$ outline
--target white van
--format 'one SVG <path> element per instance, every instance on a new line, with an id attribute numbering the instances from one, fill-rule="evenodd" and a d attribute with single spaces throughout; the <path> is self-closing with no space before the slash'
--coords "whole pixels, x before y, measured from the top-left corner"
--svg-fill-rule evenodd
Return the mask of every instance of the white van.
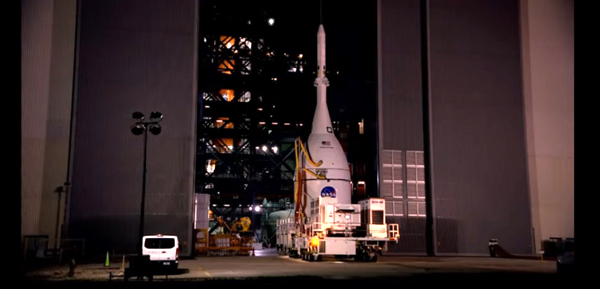
<path id="1" fill-rule="evenodd" d="M 150 255 L 150 261 L 152 262 L 160 268 L 165 268 L 175 270 L 178 268 L 179 254 L 179 244 L 177 236 L 173 235 L 166 235 L 158 234 L 156 235 L 148 235 L 143 237 L 143 242 L 142 255 Z"/>

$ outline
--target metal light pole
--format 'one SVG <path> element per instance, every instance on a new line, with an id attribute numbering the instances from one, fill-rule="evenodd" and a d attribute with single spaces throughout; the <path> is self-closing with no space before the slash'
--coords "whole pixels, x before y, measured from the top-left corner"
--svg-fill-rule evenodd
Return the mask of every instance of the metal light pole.
<path id="1" fill-rule="evenodd" d="M 55 258 L 58 254 L 59 246 L 59 239 L 60 241 L 59 233 L 60 235 L 59 229 L 60 217 L 61 201 L 62 191 L 63 193 L 65 187 L 61 186 L 56 188 L 54 192 L 58 194 L 57 212 L 55 230 L 54 246 L 53 255 Z"/>
<path id="2" fill-rule="evenodd" d="M 142 257 L 142 241 L 144 233 L 145 198 L 146 180 L 146 170 L 147 148 L 147 131 L 149 130 L 152 134 L 157 135 L 161 133 L 161 127 L 158 123 L 162 120 L 163 116 L 161 112 L 154 111 L 150 113 L 150 121 L 144 122 L 145 117 L 143 113 L 139 112 L 134 112 L 131 117 L 136 120 L 135 124 L 131 126 L 131 130 L 134 135 L 144 135 L 143 164 L 143 178 L 141 202 L 141 206 L 139 230 L 138 244 L 137 248 L 138 252 L 138 256 Z"/>

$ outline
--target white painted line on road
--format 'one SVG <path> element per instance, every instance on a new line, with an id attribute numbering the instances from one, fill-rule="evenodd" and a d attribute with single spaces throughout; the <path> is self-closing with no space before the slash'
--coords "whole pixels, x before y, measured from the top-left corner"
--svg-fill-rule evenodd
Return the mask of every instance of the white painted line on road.
<path id="1" fill-rule="evenodd" d="M 204 271 L 206 270 L 202 267 L 198 267 L 199 270 L 204 272 L 206 276 L 211 277 L 213 276 L 209 273 L 210 272 Z"/>

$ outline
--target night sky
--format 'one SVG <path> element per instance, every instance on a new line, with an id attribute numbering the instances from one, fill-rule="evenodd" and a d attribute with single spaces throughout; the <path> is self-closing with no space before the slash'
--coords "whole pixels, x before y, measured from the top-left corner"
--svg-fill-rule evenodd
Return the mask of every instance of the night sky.
<path id="1" fill-rule="evenodd" d="M 326 34 L 326 61 L 330 85 L 328 89 L 328 104 L 332 120 L 359 120 L 367 114 L 374 114 L 376 105 L 376 66 L 377 62 L 376 47 L 376 3 L 357 5 L 344 5 L 340 8 L 340 3 L 335 1 L 319 1 L 311 0 L 294 2 L 266 1 L 272 12 L 268 13 L 275 19 L 275 31 L 280 46 L 290 53 L 303 53 L 310 69 L 308 73 L 313 73 L 316 67 L 317 33 L 321 15 Z M 312 92 L 309 97 L 316 97 L 316 91 L 312 85 L 313 78 L 309 78 L 311 83 L 307 83 Z M 334 75 L 338 70 L 339 74 Z"/>

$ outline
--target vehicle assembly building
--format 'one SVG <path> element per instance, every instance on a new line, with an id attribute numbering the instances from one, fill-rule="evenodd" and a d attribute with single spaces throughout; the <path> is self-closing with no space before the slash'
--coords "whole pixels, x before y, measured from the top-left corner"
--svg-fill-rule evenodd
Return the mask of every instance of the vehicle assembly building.
<path id="1" fill-rule="evenodd" d="M 327 67 L 322 69 L 329 82 L 326 105 L 330 113 L 331 129 L 346 157 L 344 168 L 351 204 L 370 197 L 385 204 L 385 224 L 399 224 L 400 239 L 387 245 L 388 252 L 403 254 L 454 255 L 488 255 L 488 240 L 495 239 L 513 254 L 537 254 L 543 240 L 553 237 L 574 237 L 573 54 L 573 0 L 509 0 L 505 1 L 395 0 L 364 1 L 339 14 L 335 1 L 303 1 L 293 10 L 276 1 L 269 1 L 155 0 L 63 0 L 45 1 L 21 0 L 22 52 L 22 233 L 25 254 L 35 256 L 64 252 L 94 256 L 136 253 L 142 218 L 144 234 L 178 235 L 181 256 L 193 255 L 196 230 L 214 231 L 228 224 L 243 224 L 243 232 L 253 231 L 254 243 L 276 246 L 276 224 L 287 216 L 271 212 L 294 209 L 297 140 L 308 141 L 318 101 L 313 83 L 319 71 L 316 32 L 321 22 L 327 31 Z M 158 112 L 162 114 L 160 134 L 133 135 L 133 112 L 141 112 L 147 121 Z"/>

